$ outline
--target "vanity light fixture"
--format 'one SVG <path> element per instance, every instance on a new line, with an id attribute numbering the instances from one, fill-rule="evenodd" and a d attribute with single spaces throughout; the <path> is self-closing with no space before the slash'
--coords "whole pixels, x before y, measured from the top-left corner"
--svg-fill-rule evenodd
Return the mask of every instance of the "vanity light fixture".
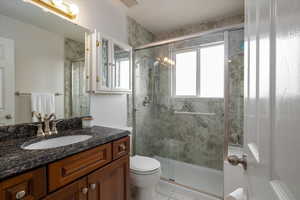
<path id="1" fill-rule="evenodd" d="M 43 10 L 48 11 L 54 12 L 54 13 L 72 20 L 76 19 L 79 13 L 79 9 L 77 5 L 72 3 L 67 2 L 64 0 L 25 0 L 23 1 L 28 2 L 36 5 L 42 8 Z"/>

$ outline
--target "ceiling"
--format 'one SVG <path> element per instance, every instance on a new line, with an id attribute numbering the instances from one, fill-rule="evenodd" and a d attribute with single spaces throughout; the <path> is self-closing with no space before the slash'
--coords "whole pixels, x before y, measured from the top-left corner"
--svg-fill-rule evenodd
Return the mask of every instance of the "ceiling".
<path id="1" fill-rule="evenodd" d="M 212 20 L 217 19 L 222 17 L 238 15 L 239 14 L 243 14 L 244 10 L 244 0 L 138 0 L 138 5 L 132 7 L 127 9 L 127 14 L 141 24 L 147 29 L 152 32 L 155 33 L 172 30 L 183 26 Z"/>

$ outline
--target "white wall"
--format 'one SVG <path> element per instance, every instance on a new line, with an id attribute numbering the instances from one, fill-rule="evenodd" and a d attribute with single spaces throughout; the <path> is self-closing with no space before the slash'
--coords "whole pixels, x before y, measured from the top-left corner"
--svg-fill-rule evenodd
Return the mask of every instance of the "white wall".
<path id="1" fill-rule="evenodd" d="M 111 0 L 71 0 L 75 3 L 80 7 L 80 12 L 78 20 L 77 20 L 79 24 L 88 28 L 92 30 L 97 29 L 98 31 L 110 36 L 122 42 L 128 43 L 128 39 L 127 28 L 127 18 L 125 12 L 121 9 L 117 3 L 115 3 Z M 91 97 L 91 115 L 95 118 L 94 123 L 96 125 L 101 125 L 121 127 L 126 126 L 127 122 L 127 104 L 125 95 L 96 95 Z"/>
<path id="2" fill-rule="evenodd" d="M 49 92 L 54 93 L 56 92 L 63 93 L 64 89 L 64 38 L 58 35 L 39 28 L 29 24 L 26 24 L 8 17 L 0 15 L 0 37 L 9 38 L 15 41 L 15 54 L 16 72 L 15 76 L 16 82 L 16 91 L 25 92 Z M 31 118 L 30 101 L 30 97 L 16 97 L 16 123 L 26 122 L 30 122 Z M 63 117 L 64 109 L 64 98 L 62 96 L 56 98 L 56 111 L 59 118 Z"/>

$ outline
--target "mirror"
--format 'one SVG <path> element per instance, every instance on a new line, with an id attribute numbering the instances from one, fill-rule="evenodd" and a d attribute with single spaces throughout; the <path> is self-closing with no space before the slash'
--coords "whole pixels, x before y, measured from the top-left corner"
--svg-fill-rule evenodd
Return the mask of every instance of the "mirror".
<path id="1" fill-rule="evenodd" d="M 0 108 L 0 125 L 6 125 L 35 122 L 38 119 L 33 115 L 33 111 L 44 114 L 56 113 L 57 119 L 90 115 L 90 97 L 86 91 L 87 83 L 87 67 L 85 63 L 85 34 L 90 32 L 88 29 L 76 25 L 71 22 L 49 12 L 45 12 L 40 8 L 24 1 L 16 0 L 1 1 L 0 6 Z"/>
<path id="2" fill-rule="evenodd" d="M 130 90 L 131 81 L 130 73 L 131 75 L 131 66 L 130 68 L 131 62 L 131 51 L 130 47 L 126 47 L 119 44 L 114 43 L 113 46 L 113 88 L 123 90 Z"/>

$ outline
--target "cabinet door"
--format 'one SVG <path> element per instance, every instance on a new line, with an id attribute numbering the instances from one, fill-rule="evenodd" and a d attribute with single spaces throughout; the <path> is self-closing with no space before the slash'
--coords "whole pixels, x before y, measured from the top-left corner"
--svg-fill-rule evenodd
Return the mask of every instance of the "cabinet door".
<path id="1" fill-rule="evenodd" d="M 92 71 L 91 67 L 92 69 L 92 33 L 85 33 L 85 89 L 87 93 L 90 93 L 92 89 L 92 80 L 91 75 Z"/>
<path id="2" fill-rule="evenodd" d="M 88 176 L 89 192 L 88 197 L 89 195 L 89 200 L 129 200 L 129 156 L 125 156 L 120 159 L 103 168 L 96 171 Z"/>
<path id="3" fill-rule="evenodd" d="M 36 200 L 46 195 L 46 172 L 45 168 L 39 168 L 39 169 L 20 175 L 2 182 L 0 182 L 0 199 L 3 200 L 15 200 L 19 199 L 28 200 Z"/>
<path id="4" fill-rule="evenodd" d="M 91 89 L 93 93 L 126 93 L 131 92 L 132 86 L 132 48 L 125 44 L 116 41 L 100 33 L 96 31 L 92 34 L 92 59 L 91 81 L 92 89 Z"/>
<path id="5" fill-rule="evenodd" d="M 93 64 L 95 67 L 93 74 L 94 73 L 95 88 L 95 92 L 101 92 L 110 91 L 111 85 L 111 76 L 110 65 L 111 61 L 110 40 L 108 37 L 102 35 L 101 33 L 95 32 L 94 35 L 94 45 L 96 46 L 96 50 L 94 53 L 93 57 L 94 61 Z"/>
<path id="6" fill-rule="evenodd" d="M 44 200 L 87 200 L 88 195 L 87 180 L 88 179 L 84 178 L 82 179 L 77 181 L 69 185 L 46 197 Z"/>
<path id="7" fill-rule="evenodd" d="M 132 49 L 130 46 L 117 42 L 112 41 L 112 65 L 111 69 L 112 73 L 112 89 L 118 91 L 130 91 L 131 89 L 131 84 L 132 74 L 131 76 L 132 68 Z"/>

